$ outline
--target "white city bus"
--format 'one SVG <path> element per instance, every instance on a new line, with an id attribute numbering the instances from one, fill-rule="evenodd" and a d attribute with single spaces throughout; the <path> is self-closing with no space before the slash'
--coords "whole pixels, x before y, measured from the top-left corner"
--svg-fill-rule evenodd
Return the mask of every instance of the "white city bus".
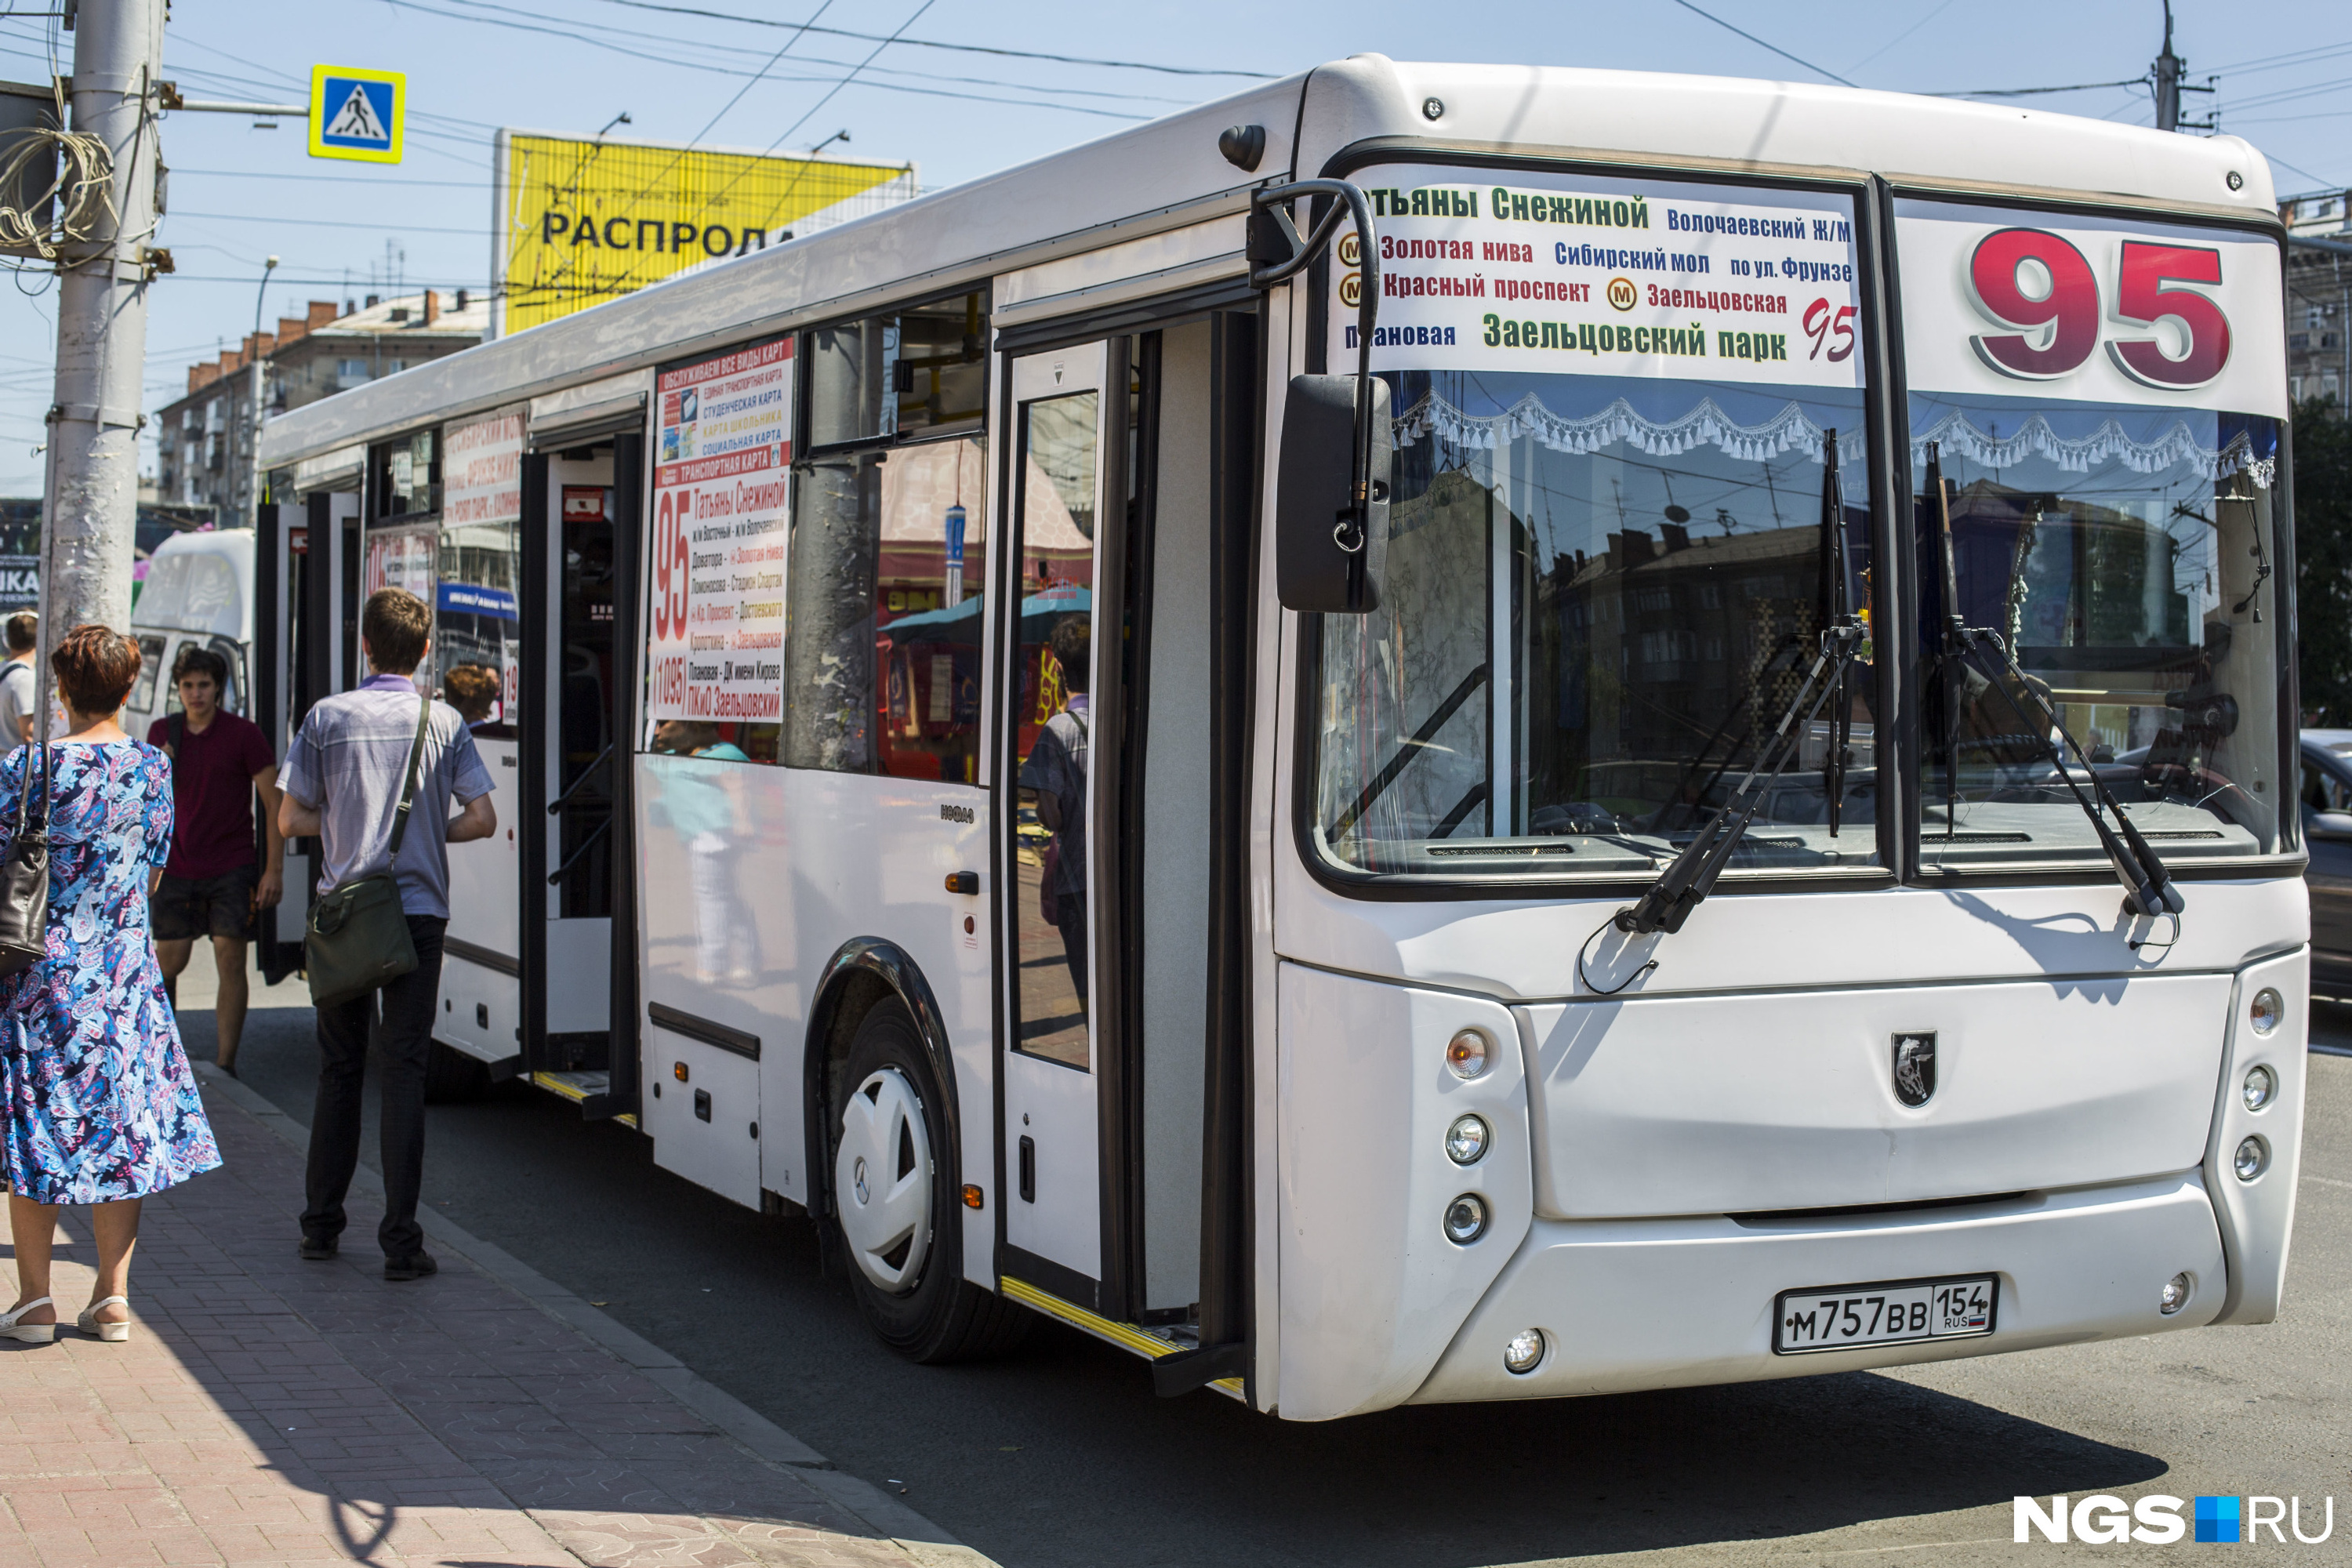
<path id="1" fill-rule="evenodd" d="M 918 1360 L 982 1352 L 1042 1310 L 1151 1358 L 1163 1394 L 1207 1385 L 1297 1420 L 1426 1402 L 1552 1396 L 1883 1366 L 2274 1317 L 2283 1289 L 2303 1113 L 2307 917 L 2293 795 L 2293 624 L 2279 224 L 2252 148 L 2019 110 L 1790 84 L 1512 67 L 1412 66 L 1364 55 L 625 298 L 295 412 L 268 427 L 286 524 L 264 612 L 288 675 L 276 722 L 352 679 L 356 598 L 375 581 L 407 581 L 439 607 L 434 681 L 499 691 L 480 730 L 504 790 L 499 842 L 462 849 L 440 1039 L 641 1127 L 657 1163 L 745 1205 L 804 1206 L 840 1249 L 874 1328 Z"/>

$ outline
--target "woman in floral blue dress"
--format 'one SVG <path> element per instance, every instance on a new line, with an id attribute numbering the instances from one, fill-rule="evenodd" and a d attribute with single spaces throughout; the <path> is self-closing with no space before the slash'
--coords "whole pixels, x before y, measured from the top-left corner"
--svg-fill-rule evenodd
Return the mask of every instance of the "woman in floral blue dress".
<path id="1" fill-rule="evenodd" d="M 67 637 L 51 659 L 73 731 L 53 747 L 47 958 L 0 981 L 0 1162 L 9 1184 L 9 1217 L 21 1289 L 15 1308 L 0 1316 L 0 1337 L 37 1343 L 54 1341 L 58 1315 L 49 1297 L 50 1249 L 59 1205 L 91 1205 L 99 1259 L 94 1298 L 77 1322 L 82 1332 L 109 1342 L 128 1339 L 127 1272 L 143 1197 L 221 1163 L 179 1037 L 150 931 L 149 894 L 171 851 L 173 806 L 170 763 L 162 752 L 131 740 L 114 721 L 142 663 L 137 643 L 101 626 L 81 626 Z M 28 782 L 38 795 L 34 747 L 21 747 L 0 764 L 0 827 L 13 833 Z"/>

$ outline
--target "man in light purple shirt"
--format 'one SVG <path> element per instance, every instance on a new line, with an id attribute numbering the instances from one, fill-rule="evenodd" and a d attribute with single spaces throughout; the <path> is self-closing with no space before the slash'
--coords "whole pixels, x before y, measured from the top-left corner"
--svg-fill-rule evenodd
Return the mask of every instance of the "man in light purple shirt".
<path id="1" fill-rule="evenodd" d="M 412 678 L 429 647 L 430 610 L 417 596 L 389 587 L 371 595 L 362 611 L 360 639 L 373 675 L 356 690 L 327 697 L 311 707 L 288 752 L 281 778 L 280 831 L 286 837 L 318 836 L 321 845 L 320 893 L 357 878 L 393 870 L 417 959 L 416 968 L 382 987 L 382 1023 L 374 1040 L 383 1058 L 381 1131 L 386 1211 L 379 1231 L 388 1280 L 411 1280 L 436 1271 L 415 1215 L 421 1186 L 425 1069 L 448 909 L 447 846 L 491 837 L 497 830 L 491 781 L 463 718 L 446 704 L 430 702 L 412 809 L 396 862 L 389 843 L 424 700 Z M 321 1063 L 311 1131 L 299 1256 L 318 1261 L 334 1258 L 345 1222 L 344 1199 L 357 1163 L 369 1026 L 378 998 L 370 994 L 317 1012 Z"/>

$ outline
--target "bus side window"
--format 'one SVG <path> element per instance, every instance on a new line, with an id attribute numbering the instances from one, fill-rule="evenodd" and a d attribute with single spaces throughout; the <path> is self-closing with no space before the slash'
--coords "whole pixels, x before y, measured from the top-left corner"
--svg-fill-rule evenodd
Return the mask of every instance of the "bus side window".
<path id="1" fill-rule="evenodd" d="M 786 582 L 785 700 L 781 760 L 792 766 L 961 784 L 978 783 L 985 483 L 986 309 L 977 292 L 910 307 L 899 314 L 813 330 L 803 336 L 809 454 L 795 474 Z"/>

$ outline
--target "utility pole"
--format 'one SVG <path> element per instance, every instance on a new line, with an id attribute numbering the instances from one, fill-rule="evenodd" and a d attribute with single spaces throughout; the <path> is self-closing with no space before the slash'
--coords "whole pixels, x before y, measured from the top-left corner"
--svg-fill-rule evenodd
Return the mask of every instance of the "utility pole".
<path id="1" fill-rule="evenodd" d="M 48 414 L 51 482 L 47 499 L 44 647 L 53 647 L 73 626 L 92 621 L 128 629 L 133 570 L 143 363 L 159 142 L 154 114 L 165 0 L 83 0 L 77 9 L 71 102 L 72 129 L 102 141 L 111 160 L 111 213 L 100 213 L 93 235 L 60 247 L 58 342 L 53 405 Z"/>
<path id="2" fill-rule="evenodd" d="M 2156 129 L 2161 132 L 2178 131 L 2179 117 L 2180 80 L 2184 61 L 2174 53 L 2170 0 L 2164 0 L 2164 35 L 2162 51 L 2154 64 L 2155 84 Z"/>
<path id="3" fill-rule="evenodd" d="M 265 371 L 260 339 L 268 280 L 280 261 L 274 253 L 267 258 L 262 281 L 257 294 L 254 334 L 250 343 L 249 416 L 247 433 L 247 447 L 242 480 L 245 490 L 238 510 L 246 527 L 257 529 L 261 472 L 258 447 L 264 422 Z"/>

